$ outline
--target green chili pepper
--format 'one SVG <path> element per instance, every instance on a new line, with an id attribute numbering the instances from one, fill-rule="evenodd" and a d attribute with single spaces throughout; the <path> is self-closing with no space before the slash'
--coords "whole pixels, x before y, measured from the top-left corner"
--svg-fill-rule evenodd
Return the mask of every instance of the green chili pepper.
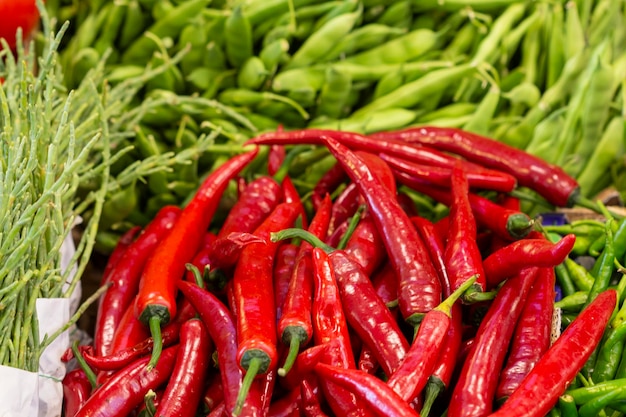
<path id="1" fill-rule="evenodd" d="M 584 291 L 577 291 L 572 294 L 564 297 L 560 300 L 555 303 L 555 307 L 568 311 L 580 311 L 587 301 L 588 297 L 588 292 Z"/>
<path id="2" fill-rule="evenodd" d="M 578 410 L 576 405 L 572 396 L 566 393 L 559 397 L 558 406 L 560 410 L 563 417 L 578 417 Z"/>
<path id="3" fill-rule="evenodd" d="M 621 386 L 612 391 L 598 396 L 583 404 L 579 409 L 579 417 L 596 417 L 604 408 L 609 406 L 611 402 L 615 401 L 619 399 L 626 399 L 626 386 Z"/>
<path id="4" fill-rule="evenodd" d="M 103 206 L 99 223 L 99 227 L 103 230 L 108 230 L 115 224 L 125 219 L 135 208 L 138 203 L 137 191 L 134 182 L 127 187 L 118 191 L 114 194 L 107 198 Z"/>
<path id="5" fill-rule="evenodd" d="M 598 353 L 592 374 L 592 380 L 596 383 L 613 379 L 617 371 L 621 359 L 624 346 L 624 340 L 626 337 L 626 332 L 618 328 L 607 330 L 607 333 Z"/>
<path id="6" fill-rule="evenodd" d="M 584 404 L 596 398 L 608 393 L 616 391 L 622 387 L 626 386 L 626 378 L 621 377 L 610 381 L 603 382 L 596 384 L 567 390 L 566 393 L 571 396 L 578 405 Z"/>
<path id="7" fill-rule="evenodd" d="M 554 267 L 556 279 L 558 284 L 561 289 L 563 296 L 567 297 L 575 293 L 576 289 L 570 276 L 567 270 L 563 264 L 560 264 Z"/>
<path id="8" fill-rule="evenodd" d="M 606 243 L 601 255 L 596 261 L 591 271 L 591 274 L 595 279 L 592 286 L 589 291 L 589 298 L 587 304 L 591 302 L 601 292 L 602 292 L 608 288 L 614 269 L 614 263 L 615 255 L 613 243 L 613 238 L 612 219 L 607 219 L 606 224 Z"/>

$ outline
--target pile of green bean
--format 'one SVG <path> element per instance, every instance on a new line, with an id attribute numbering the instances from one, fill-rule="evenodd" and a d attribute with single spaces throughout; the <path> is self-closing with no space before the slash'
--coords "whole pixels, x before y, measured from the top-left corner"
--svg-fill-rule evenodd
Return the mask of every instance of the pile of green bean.
<path id="1" fill-rule="evenodd" d="M 70 20 L 74 31 L 64 42 L 61 60 L 69 87 L 79 83 L 85 73 L 106 54 L 110 82 L 114 84 L 156 66 L 168 65 L 167 71 L 150 79 L 135 101 L 139 107 L 148 99 L 160 104 L 144 115 L 129 143 L 136 149 L 129 157 L 141 158 L 167 151 L 181 152 L 204 133 L 219 131 L 210 149 L 200 158 L 169 173 L 160 173 L 128 192 L 138 202 L 125 218 L 119 215 L 115 222 L 142 223 L 166 203 L 181 203 L 197 185 L 197 180 L 219 162 L 221 156 L 239 152 L 238 144 L 254 134 L 278 128 L 326 127 L 367 133 L 424 124 L 458 127 L 490 136 L 559 164 L 579 179 L 584 195 L 591 197 L 611 183 L 626 191 L 626 170 L 623 162 L 626 64 L 626 5 L 620 0 L 523 1 L 519 0 L 420 1 L 416 0 L 231 0 L 144 0 L 88 1 L 50 0 L 46 6 L 59 21 Z M 303 174 L 298 183 L 302 188 L 313 182 Z"/>

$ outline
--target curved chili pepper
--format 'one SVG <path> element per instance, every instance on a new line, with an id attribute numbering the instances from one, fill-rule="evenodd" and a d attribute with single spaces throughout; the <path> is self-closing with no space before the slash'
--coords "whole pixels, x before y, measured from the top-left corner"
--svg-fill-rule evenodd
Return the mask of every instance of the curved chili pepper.
<path id="1" fill-rule="evenodd" d="M 451 320 L 452 309 L 456 302 L 474 282 L 477 278 L 473 276 L 458 287 L 455 291 L 440 304 L 426 314 L 420 324 L 416 335 L 406 355 L 395 372 L 390 375 L 387 384 L 405 401 L 409 403 L 414 401 L 424 387 L 435 366 L 444 342 Z"/>
<path id="2" fill-rule="evenodd" d="M 286 150 L 284 146 L 278 145 L 274 145 L 270 147 L 267 159 L 267 168 L 269 176 L 273 176 L 277 173 L 284 161 L 286 156 Z"/>
<path id="3" fill-rule="evenodd" d="M 445 167 L 420 164 L 406 160 L 400 157 L 389 155 L 383 153 L 379 156 L 388 163 L 393 168 L 401 171 L 412 176 L 417 181 L 422 181 L 427 185 L 432 185 L 442 187 L 451 187 L 451 181 L 452 171 L 451 167 Z M 478 188 L 496 191 L 509 192 L 515 189 L 517 182 L 513 176 L 500 172 L 494 173 L 487 170 L 485 172 L 479 171 L 477 172 L 467 171 L 467 177 L 470 188 Z"/>
<path id="4" fill-rule="evenodd" d="M 252 233 L 263 221 L 268 216 L 281 200 L 283 191 L 279 183 L 271 177 L 267 176 L 261 176 L 248 183 L 245 189 L 240 195 L 222 224 L 218 232 L 218 237 L 225 237 L 234 232 L 241 232 Z"/>
<path id="5" fill-rule="evenodd" d="M 211 269 L 228 269 L 234 267 L 238 261 L 241 251 L 248 245 L 255 243 L 263 243 L 264 239 L 249 232 L 230 232 L 230 234 L 218 236 L 212 243 L 210 247 L 210 253 L 209 257 Z"/>
<path id="6" fill-rule="evenodd" d="M 452 202 L 450 206 L 450 223 L 444 253 L 444 262 L 452 290 L 456 290 L 464 282 L 473 276 L 477 278 L 475 282 L 462 299 L 470 302 L 472 297 L 486 290 L 486 281 L 481 254 L 476 241 L 477 237 L 477 225 L 468 199 L 469 188 L 464 171 L 456 165 L 452 173 Z"/>
<path id="7" fill-rule="evenodd" d="M 394 267 L 399 280 L 399 307 L 403 318 L 413 324 L 419 323 L 420 317 L 441 302 L 441 287 L 435 270 L 430 261 L 427 249 L 406 214 L 398 204 L 396 199 L 369 168 L 366 161 L 360 158 L 346 147 L 329 137 L 324 137 L 324 142 L 331 152 L 343 166 L 350 177 L 357 185 L 367 202 L 368 207 L 387 250 L 388 256 Z"/>
<path id="8" fill-rule="evenodd" d="M 276 310 L 273 289 L 273 265 L 278 243 L 269 241 L 270 233 L 290 227 L 294 222 L 299 213 L 297 204 L 291 203 L 280 203 L 255 231 L 254 234 L 264 239 L 266 243 L 258 243 L 249 245 L 242 251 L 233 276 L 233 291 L 237 314 L 236 318 L 238 346 L 237 359 L 241 368 L 246 372 L 246 381 L 252 381 L 257 374 L 265 374 L 276 369 L 278 360 L 276 342 Z M 238 401 L 238 405 L 242 405 L 246 394 L 243 389 Z M 236 413 L 240 410 L 238 406 Z"/>
<path id="9" fill-rule="evenodd" d="M 419 417 L 419 414 L 405 401 L 380 379 L 372 375 L 357 370 L 347 369 L 329 365 L 322 363 L 318 363 L 314 369 L 317 374 L 322 380 L 331 382 L 348 390 L 358 396 L 360 400 L 379 415 L 384 416 L 411 417 Z"/>
<path id="10" fill-rule="evenodd" d="M 340 226 L 342 224 L 351 218 L 356 212 L 361 203 L 361 195 L 356 183 L 349 183 L 338 196 L 334 199 L 328 231 L 328 236 L 332 235 Z"/>
<path id="11" fill-rule="evenodd" d="M 355 364 L 349 332 L 334 272 L 327 254 L 318 248 L 313 248 L 312 253 L 314 272 L 314 289 L 313 314 L 314 340 L 316 345 L 332 343 L 327 349 L 323 361 L 335 366 L 345 368 L 355 368 Z M 331 409 L 338 415 L 365 416 L 367 412 L 359 406 L 353 394 L 332 384 L 321 381 L 321 387 Z"/>
<path id="12" fill-rule="evenodd" d="M 425 218 L 420 216 L 413 216 L 410 219 L 423 240 L 429 252 L 431 260 L 438 274 L 442 290 L 442 294 L 446 297 L 450 296 L 453 291 L 448 273 L 446 268 L 444 256 L 445 252 L 445 247 L 444 242 L 437 231 L 435 226 L 432 222 Z"/>
<path id="13" fill-rule="evenodd" d="M 292 243 L 283 243 L 277 248 L 276 257 L 274 268 L 274 274 L 273 281 L 276 312 L 276 317 L 279 321 L 283 314 L 284 304 L 288 294 L 291 277 L 296 265 L 296 260 L 300 247 Z"/>
<path id="14" fill-rule="evenodd" d="M 511 395 L 524 378 L 550 346 L 553 315 L 555 275 L 553 268 L 539 268 L 538 275 L 531 288 L 524 306 L 515 328 L 511 344 L 508 350 L 507 360 L 500 374 L 495 396 L 496 401 L 501 402 Z"/>
<path id="15" fill-rule="evenodd" d="M 325 172 L 315 185 L 312 191 L 311 198 L 313 203 L 313 207 L 317 210 L 319 206 L 322 202 L 326 194 L 332 194 L 336 190 L 338 186 L 347 180 L 347 176 L 341 164 L 335 163 L 330 169 Z"/>
<path id="16" fill-rule="evenodd" d="M 85 403 L 91 394 L 92 390 L 92 386 L 84 371 L 80 368 L 75 368 L 67 373 L 62 380 L 63 394 L 63 407 L 64 415 L 69 416 L 74 416 Z"/>
<path id="17" fill-rule="evenodd" d="M 518 387 L 495 413 L 490 415 L 494 417 L 534 417 L 545 416 L 558 401 L 559 396 L 563 394 L 567 386 L 581 369 L 599 343 L 617 303 L 618 295 L 615 290 L 609 289 L 601 293 L 571 322 L 560 336 L 530 371 Z"/>
<path id="18" fill-rule="evenodd" d="M 213 341 L 217 354 L 224 396 L 224 403 L 229 416 L 233 412 L 241 386 L 243 377 L 243 372 L 240 368 L 236 359 L 237 351 L 236 326 L 230 311 L 215 295 L 196 285 L 181 280 L 178 284 L 180 290 L 184 296 L 196 309 L 210 336 Z M 251 414 L 260 405 L 248 403 L 248 408 Z M 252 400 L 251 395 L 247 399 Z"/>
<path id="19" fill-rule="evenodd" d="M 154 366 L 159 357 L 161 348 L 160 333 L 161 326 L 169 322 L 176 312 L 176 303 L 177 283 L 184 276 L 186 263 L 192 260 L 198 249 L 219 203 L 221 197 L 230 180 L 246 166 L 258 154 L 258 149 L 236 156 L 212 172 L 204 181 L 183 211 L 171 231 L 160 243 L 145 265 L 140 281 L 139 291 L 135 300 L 135 315 L 149 328 L 154 339 L 153 355 L 148 367 Z"/>
<path id="20" fill-rule="evenodd" d="M 101 285 L 105 284 L 105 280 L 108 276 L 111 271 L 115 266 L 123 257 L 126 250 L 135 239 L 137 235 L 141 232 L 142 228 L 141 226 L 134 226 L 124 233 L 119 239 L 116 245 L 113 250 L 109 256 L 106 264 L 102 274 L 102 278 Z"/>
<path id="21" fill-rule="evenodd" d="M 164 349 L 156 366 L 150 370 L 146 367 L 150 359 L 146 357 L 136 361 L 116 373 L 101 386 L 95 390 L 78 412 L 74 417 L 104 417 L 114 415 L 128 415 L 133 409 L 141 404 L 145 395 L 150 389 L 154 390 L 170 378 L 179 348 L 178 345 Z"/>
<path id="22" fill-rule="evenodd" d="M 539 267 L 547 267 L 551 268 L 562 263 L 569 254 L 575 242 L 576 236 L 571 234 L 564 236 L 558 243 L 553 243 L 544 238 L 540 239 L 521 239 L 511 243 L 492 253 L 484 259 L 483 264 L 488 288 L 493 288 L 509 277 L 514 275 L 523 269 L 530 266 Z"/>
<path id="23" fill-rule="evenodd" d="M 281 377 L 288 373 L 299 349 L 311 340 L 313 332 L 311 314 L 313 294 L 313 268 L 311 256 L 312 246 L 306 242 L 301 242 L 294 267 L 290 276 L 289 284 L 284 304 L 282 308 L 282 313 L 279 317 L 277 328 L 279 338 L 285 345 L 289 346 L 289 353 L 282 368 L 277 371 Z M 321 239 L 326 235 L 330 219 L 332 203 L 330 196 L 327 195 L 318 207 L 317 211 L 308 228 L 309 232 Z"/>
<path id="24" fill-rule="evenodd" d="M 301 224 L 303 228 L 308 228 L 308 220 L 306 211 L 299 195 L 298 191 L 292 181 L 289 177 L 286 177 L 282 180 L 281 185 L 283 192 L 283 201 L 286 203 L 295 203 L 298 207 Z"/>
<path id="25" fill-rule="evenodd" d="M 194 417 L 203 392 L 203 385 L 211 361 L 212 343 L 204 324 L 199 320 L 193 319 L 183 323 L 180 328 L 180 339 L 179 350 L 171 377 L 156 409 L 156 416 L 166 415 Z"/>
<path id="26" fill-rule="evenodd" d="M 96 354 L 100 356 L 105 356 L 111 353 L 111 345 L 114 334 L 119 325 L 122 316 L 131 304 L 138 290 L 140 277 L 147 260 L 160 242 L 170 231 L 180 215 L 181 209 L 174 206 L 164 206 L 140 234 L 125 250 L 123 255 L 104 280 L 103 284 L 112 284 L 99 300 L 94 331 L 94 343 Z"/>
<path id="27" fill-rule="evenodd" d="M 520 272 L 520 274 L 506 281 L 491 304 L 478 329 L 473 346 L 464 362 L 451 397 L 448 412 L 449 417 L 470 416 L 485 416 L 491 412 L 496 388 L 498 382 L 497 378 L 504 361 L 509 341 L 513 333 L 516 322 L 522 309 L 529 290 L 538 273 L 538 268 L 529 268 Z"/>
<path id="28" fill-rule="evenodd" d="M 528 215 L 520 211 L 506 208 L 499 205 L 486 198 L 470 192 L 469 195 L 469 200 L 476 222 L 505 239 L 510 241 L 519 239 L 527 236 L 532 229 L 534 222 Z M 426 195 L 445 205 L 449 206 L 452 204 L 451 195 L 447 190 L 439 187 L 429 186 L 416 181 L 411 176 L 399 171 L 395 171 L 396 179 L 401 183 L 418 192 Z"/>
<path id="29" fill-rule="evenodd" d="M 373 216 L 366 214 L 359 222 L 346 243 L 344 251 L 362 267 L 364 273 L 369 276 L 384 262 L 387 257 L 387 253 L 385 247 L 384 242 L 376 225 Z"/>
<path id="30" fill-rule="evenodd" d="M 290 371 L 280 378 L 280 383 L 283 388 L 290 390 L 297 388 L 302 381 L 310 375 L 316 363 L 320 362 L 326 354 L 328 349 L 332 348 L 334 341 L 329 341 L 329 342 L 322 344 L 310 346 L 298 354 Z"/>
<path id="31" fill-rule="evenodd" d="M 303 380 L 300 385 L 300 396 L 301 400 L 300 407 L 300 414 L 304 417 L 327 417 L 327 414 L 322 409 L 317 393 L 317 387 L 307 380 Z"/>
<path id="32" fill-rule="evenodd" d="M 551 203 L 558 206 L 570 206 L 574 204 L 579 196 L 579 187 L 577 181 L 569 175 L 560 167 L 549 163 L 538 157 L 504 143 L 460 129 L 427 126 L 416 128 L 410 128 L 395 132 L 383 132 L 372 134 L 373 138 L 381 140 L 402 140 L 407 142 L 433 146 L 446 151 L 454 153 L 484 166 L 507 172 L 516 177 L 519 185 L 533 189 Z"/>

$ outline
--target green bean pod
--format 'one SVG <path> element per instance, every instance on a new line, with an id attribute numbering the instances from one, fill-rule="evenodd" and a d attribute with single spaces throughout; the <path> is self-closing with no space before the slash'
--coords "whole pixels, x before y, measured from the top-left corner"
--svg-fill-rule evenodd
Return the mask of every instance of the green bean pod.
<path id="1" fill-rule="evenodd" d="M 404 29 L 409 29 L 412 25 L 414 14 L 412 11 L 412 0 L 404 0 L 400 1 L 397 1 L 385 9 L 383 13 L 376 19 L 376 23 Z"/>
<path id="2" fill-rule="evenodd" d="M 356 8 L 360 6 L 360 1 L 356 0 L 344 0 L 327 11 L 314 22 L 312 30 L 317 31 L 328 22 L 336 17 L 349 13 L 354 12 Z"/>
<path id="3" fill-rule="evenodd" d="M 548 88 L 554 84 L 558 80 L 566 59 L 565 45 L 564 12 L 562 3 L 555 3 L 552 7 L 551 19 L 552 21 L 552 27 L 549 33 L 547 59 L 546 87 Z"/>
<path id="4" fill-rule="evenodd" d="M 226 20 L 225 25 L 225 51 L 227 59 L 231 66 L 235 68 L 240 68 L 249 58 L 253 56 L 253 48 L 252 27 L 251 23 L 243 11 L 242 6 L 235 6 L 230 15 Z"/>
<path id="5" fill-rule="evenodd" d="M 138 0 L 130 0 L 128 4 L 126 12 L 117 42 L 120 49 L 126 49 L 136 38 L 140 36 L 147 27 L 148 21 L 142 10 Z"/>
<path id="6" fill-rule="evenodd" d="M 372 99 L 376 99 L 390 93 L 398 88 L 403 84 L 405 80 L 403 71 L 400 69 L 396 71 L 390 72 L 382 77 L 376 84 L 373 95 L 372 94 Z"/>
<path id="7" fill-rule="evenodd" d="M 259 53 L 259 57 L 263 63 L 264 67 L 266 68 L 270 75 L 275 74 L 280 64 L 287 61 L 288 57 L 287 53 L 289 49 L 289 42 L 285 39 L 278 39 L 264 46 Z"/>
<path id="8" fill-rule="evenodd" d="M 369 23 L 356 28 L 338 41 L 326 55 L 320 61 L 327 62 L 351 56 L 360 51 L 371 49 L 386 42 L 390 39 L 406 33 L 406 30 L 376 23 Z"/>
<path id="9" fill-rule="evenodd" d="M 496 112 L 496 110 L 500 101 L 501 93 L 499 88 L 496 84 L 492 84 L 469 121 L 463 125 L 463 129 L 478 134 L 488 136 L 490 135 L 490 123 Z"/>
<path id="10" fill-rule="evenodd" d="M 352 85 L 352 80 L 350 75 L 337 70 L 332 65 L 327 68 L 325 82 L 320 92 L 316 107 L 316 117 L 324 116 L 333 119 L 341 118 L 345 111 L 348 98 Z"/>
<path id="11" fill-rule="evenodd" d="M 240 69 L 237 75 L 237 83 L 239 88 L 254 90 L 260 89 L 263 85 L 268 77 L 269 73 L 265 66 L 264 62 L 258 56 L 252 56 L 246 60 Z"/>
<path id="12" fill-rule="evenodd" d="M 124 18 L 127 14 L 128 6 L 127 2 L 119 1 L 114 1 L 105 23 L 106 30 L 102 31 L 96 40 L 93 47 L 101 55 L 108 49 L 113 47 L 117 37 L 123 24 Z"/>

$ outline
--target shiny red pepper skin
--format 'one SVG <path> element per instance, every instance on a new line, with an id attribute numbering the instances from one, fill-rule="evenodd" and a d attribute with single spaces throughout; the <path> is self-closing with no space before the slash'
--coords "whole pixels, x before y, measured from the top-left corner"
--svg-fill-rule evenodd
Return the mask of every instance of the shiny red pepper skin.
<path id="1" fill-rule="evenodd" d="M 533 284 L 515 329 L 507 356 L 507 360 L 500 374 L 498 386 L 496 390 L 496 401 L 502 402 L 512 394 L 519 386 L 523 379 L 550 347 L 555 295 L 555 275 L 553 267 L 540 268 L 538 276 Z"/>
<path id="2" fill-rule="evenodd" d="M 82 369 L 77 368 L 68 372 L 64 377 L 62 382 L 63 392 L 63 407 L 64 415 L 69 416 L 74 416 L 85 403 L 91 394 L 92 390 L 92 386 L 85 373 Z"/>
<path id="3" fill-rule="evenodd" d="M 445 263 L 445 245 L 436 229 L 436 227 L 432 222 L 425 218 L 418 216 L 414 216 L 410 219 L 423 240 L 429 252 L 430 256 L 439 278 L 442 289 L 442 293 L 444 297 L 448 297 L 453 291 L 447 269 Z"/>
<path id="4" fill-rule="evenodd" d="M 234 232 L 241 232 L 252 233 L 272 211 L 282 199 L 282 190 L 280 184 L 270 177 L 266 176 L 261 176 L 250 182 L 241 194 L 221 226 L 218 232 L 218 237 L 225 237 Z"/>
<path id="5" fill-rule="evenodd" d="M 266 243 L 257 243 L 249 245 L 242 251 L 233 276 L 233 292 L 237 314 L 236 318 L 238 346 L 237 359 L 242 369 L 246 370 L 253 356 L 260 355 L 262 363 L 258 373 L 263 374 L 276 369 L 278 361 L 276 343 L 276 311 L 273 287 L 273 269 L 275 254 L 280 243 L 270 242 L 270 234 L 292 226 L 298 214 L 298 205 L 291 203 L 281 203 L 274 210 L 255 231 L 254 234 L 264 239 Z"/>
<path id="6" fill-rule="evenodd" d="M 568 385 L 582 368 L 600 341 L 617 303 L 618 296 L 615 290 L 610 289 L 599 294 L 587 307 L 582 310 L 541 358 L 503 405 L 489 417 L 538 417 L 546 415 L 549 411 L 558 401 L 559 396 L 563 394 Z"/>
<path id="7" fill-rule="evenodd" d="M 150 336 L 148 329 L 137 318 L 134 313 L 134 306 L 130 305 L 122 317 L 113 338 L 111 349 L 111 354 L 113 354 L 132 347 L 142 342 Z"/>
<path id="8" fill-rule="evenodd" d="M 356 212 L 360 204 L 362 204 L 360 192 L 356 184 L 354 183 L 349 183 L 341 193 L 334 199 L 328 232 L 328 236 L 332 235 L 344 222 L 348 221 Z"/>
<path id="9" fill-rule="evenodd" d="M 515 324 L 521 312 L 530 289 L 538 273 L 537 268 L 529 268 L 524 270 L 518 275 L 506 281 L 491 304 L 479 327 L 474 344 L 465 360 L 451 397 L 448 409 L 448 417 L 456 417 L 485 416 L 490 413 L 492 409 L 499 372 L 504 362 L 509 342 L 514 330 Z"/>
<path id="10" fill-rule="evenodd" d="M 135 239 L 137 235 L 141 232 L 142 228 L 141 226 L 134 226 L 123 234 L 119 239 L 115 247 L 109 256 L 102 275 L 102 279 L 101 283 L 104 283 L 110 272 L 115 266 L 123 257 L 126 250 Z"/>
<path id="11" fill-rule="evenodd" d="M 387 258 L 387 254 L 384 242 L 376 225 L 374 218 L 369 214 L 365 212 L 365 216 L 361 219 L 348 240 L 345 247 L 345 252 L 361 266 L 365 274 L 369 276 L 380 267 Z"/>
<path id="12" fill-rule="evenodd" d="M 322 361 L 338 367 L 354 369 L 355 364 L 349 332 L 344 310 L 337 285 L 334 272 L 327 254 L 319 248 L 313 248 L 312 255 L 314 270 L 314 298 L 313 311 L 314 341 L 315 345 L 330 344 Z M 321 381 L 320 386 L 330 407 L 336 415 L 355 416 L 363 416 L 368 415 L 367 411 L 359 406 L 353 394 L 332 384 Z"/>
<path id="13" fill-rule="evenodd" d="M 384 132 L 373 134 L 372 137 L 379 140 L 400 140 L 410 143 L 419 143 L 454 153 L 483 166 L 507 172 L 516 177 L 519 185 L 533 189 L 553 204 L 559 206 L 571 206 L 575 201 L 579 192 L 579 184 L 560 167 L 549 163 L 531 154 L 498 141 L 465 131 L 459 129 L 428 126 L 428 127 L 411 128 L 394 132 Z"/>
<path id="14" fill-rule="evenodd" d="M 216 408 L 219 404 L 223 402 L 224 398 L 224 392 L 219 372 L 211 372 L 207 378 L 207 382 L 202 398 L 202 402 L 206 410 L 211 411 Z"/>
<path id="15" fill-rule="evenodd" d="M 236 329 L 235 323 L 230 310 L 213 294 L 197 286 L 186 281 L 180 281 L 178 285 L 185 298 L 195 307 L 213 342 L 217 353 L 224 395 L 225 408 L 230 415 L 234 409 L 243 377 L 243 372 L 240 368 L 236 359 L 237 350 Z M 254 414 L 252 409 L 259 410 L 260 404 L 247 404 L 242 415 L 250 411 L 250 415 Z M 248 400 L 253 398 L 249 395 Z"/>
<path id="16" fill-rule="evenodd" d="M 329 348 L 335 342 L 331 341 L 325 344 L 314 345 L 305 349 L 298 354 L 292 368 L 285 376 L 280 378 L 279 380 L 282 387 L 288 390 L 292 390 L 297 388 L 301 382 L 311 374 L 316 363 L 320 362 Z"/>
<path id="17" fill-rule="evenodd" d="M 317 384 L 313 384 L 307 380 L 303 380 L 300 385 L 300 395 L 301 399 L 300 408 L 300 414 L 304 417 L 327 417 L 327 414 L 322 409 L 317 391 Z"/>
<path id="18" fill-rule="evenodd" d="M 301 396 L 299 387 L 289 391 L 283 396 L 272 402 L 271 406 L 266 415 L 268 417 L 290 417 L 295 415 L 299 415 L 299 411 L 300 403 Z"/>
<path id="19" fill-rule="evenodd" d="M 276 257 L 274 268 L 274 275 L 273 279 L 274 283 L 274 294 L 277 320 L 279 321 L 283 315 L 283 308 L 289 289 L 292 274 L 295 267 L 299 249 L 299 246 L 288 242 L 284 242 L 277 248 Z"/>
<path id="20" fill-rule="evenodd" d="M 96 389 L 74 417 L 105 417 L 113 415 L 128 415 L 134 409 L 142 403 L 145 395 L 150 389 L 155 390 L 168 380 L 174 367 L 175 360 L 179 349 L 177 345 L 164 349 L 157 364 L 153 369 L 148 370 L 147 365 L 150 358 L 148 357 L 137 360 L 130 365 L 117 372 L 103 385 Z"/>
<path id="21" fill-rule="evenodd" d="M 516 240 L 525 237 L 532 230 L 533 220 L 526 214 L 520 211 L 506 208 L 499 205 L 486 198 L 470 192 L 469 195 L 469 200 L 476 222 L 491 231 L 509 241 Z M 395 171 L 396 179 L 401 183 L 416 191 L 426 195 L 449 207 L 452 203 L 451 195 L 448 190 L 439 187 L 429 186 L 416 181 L 411 176 L 399 171 Z"/>
<path id="22" fill-rule="evenodd" d="M 230 180 L 236 176 L 258 154 L 258 149 L 236 156 L 212 172 L 202 183 L 189 203 L 183 210 L 178 220 L 168 235 L 159 244 L 145 266 L 140 281 L 139 291 L 135 300 L 135 315 L 145 324 L 151 322 L 162 326 L 171 320 L 176 314 L 176 307 L 177 284 L 185 274 L 186 269 L 185 264 L 191 261 L 201 245 L 214 213 L 218 207 L 220 199 Z"/>
<path id="23" fill-rule="evenodd" d="M 297 204 L 299 212 L 299 217 L 302 227 L 306 229 L 308 226 L 308 220 L 306 211 L 300 197 L 299 193 L 297 189 L 290 178 L 287 175 L 282 181 L 281 185 L 283 192 L 283 202 Z"/>
<path id="24" fill-rule="evenodd" d="M 411 417 L 419 417 L 419 414 L 406 402 L 380 379 L 372 375 L 357 370 L 341 368 L 321 363 L 315 366 L 315 371 L 322 381 L 328 381 L 349 390 L 357 395 L 360 401 L 380 416 Z"/>
<path id="25" fill-rule="evenodd" d="M 392 168 L 402 171 L 410 175 L 417 180 L 421 180 L 428 185 L 433 185 L 441 187 L 450 187 L 452 171 L 451 167 L 442 167 L 415 163 L 396 156 L 381 154 L 381 158 L 387 162 Z M 496 191 L 509 192 L 515 189 L 517 182 L 513 176 L 500 172 L 477 172 L 467 171 L 467 177 L 470 188 L 476 188 Z"/>
<path id="26" fill-rule="evenodd" d="M 195 417 L 203 392 L 203 386 L 211 361 L 211 356 L 213 348 L 210 337 L 203 323 L 196 318 L 183 323 L 180 328 L 180 341 L 178 353 L 172 374 L 156 409 L 156 416 Z"/>
<path id="27" fill-rule="evenodd" d="M 190 263 L 194 265 L 202 275 L 205 273 L 205 269 L 208 265 L 210 268 L 211 261 L 210 257 L 211 253 L 211 247 L 212 243 L 216 240 L 216 235 L 210 232 L 207 232 L 204 237 L 203 242 L 197 253 L 194 256 Z M 187 270 L 185 274 L 185 279 L 190 282 L 195 282 L 195 276 L 191 270 Z"/>
<path id="28" fill-rule="evenodd" d="M 482 292 L 486 290 L 486 279 L 483 267 L 482 258 L 477 242 L 477 225 L 468 199 L 469 188 L 466 176 L 463 170 L 458 166 L 452 169 L 452 203 L 450 207 L 450 221 L 444 253 L 445 268 L 449 277 L 451 288 L 454 292 L 463 282 L 476 275 L 476 280 L 471 291 Z"/>
<path id="29" fill-rule="evenodd" d="M 254 243 L 263 243 L 264 239 L 249 232 L 230 232 L 229 234 L 217 237 L 211 244 L 209 259 L 211 269 L 229 269 L 235 266 L 239 258 L 241 251 L 248 245 Z"/>
<path id="30" fill-rule="evenodd" d="M 147 260 L 160 242 L 170 231 L 180 215 L 181 209 L 175 206 L 165 206 L 158 212 L 154 218 L 131 244 L 125 250 L 123 255 L 105 278 L 103 284 L 112 284 L 99 300 L 94 331 L 94 341 L 95 351 L 98 356 L 105 356 L 111 353 L 112 339 L 123 315 L 131 304 L 138 290 L 140 277 Z"/>
<path id="31" fill-rule="evenodd" d="M 532 266 L 539 267 L 548 267 L 552 268 L 562 263 L 571 251 L 574 245 L 576 238 L 574 234 L 565 235 L 558 243 L 553 243 L 544 238 L 534 239 L 522 239 L 511 243 L 495 251 L 485 258 L 483 262 L 488 287 L 493 288 L 507 278 L 517 273 L 523 268 Z"/>
<path id="32" fill-rule="evenodd" d="M 327 171 L 323 175 L 314 186 L 311 197 L 313 203 L 313 207 L 317 210 L 320 204 L 325 197 L 326 194 L 332 194 L 337 188 L 341 184 L 347 180 L 347 176 L 343 168 L 340 164 L 337 163 Z"/>
<path id="33" fill-rule="evenodd" d="M 331 152 L 344 167 L 352 181 L 356 183 L 367 203 L 368 207 L 387 250 L 388 256 L 395 269 L 399 280 L 399 308 L 404 319 L 414 322 L 419 322 L 419 318 L 441 302 L 441 288 L 437 274 L 430 260 L 428 252 L 419 235 L 412 225 L 410 220 L 395 198 L 370 169 L 366 162 L 346 147 L 331 138 L 325 137 L 324 142 Z"/>

